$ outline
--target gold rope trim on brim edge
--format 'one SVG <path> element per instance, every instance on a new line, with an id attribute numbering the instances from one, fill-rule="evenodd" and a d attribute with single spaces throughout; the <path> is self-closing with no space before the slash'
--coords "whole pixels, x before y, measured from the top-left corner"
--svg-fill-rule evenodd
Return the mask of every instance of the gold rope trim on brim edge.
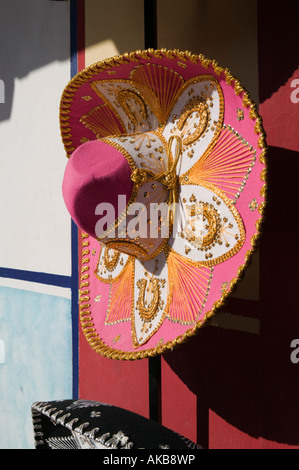
<path id="1" fill-rule="evenodd" d="M 69 81 L 62 94 L 59 111 L 61 136 L 68 158 L 75 149 L 71 140 L 72 136 L 69 122 L 71 105 L 75 94 L 78 89 L 82 85 L 95 75 L 110 68 L 118 66 L 132 61 L 137 62 L 141 59 L 151 60 L 151 57 L 176 59 L 185 62 L 189 60 L 194 63 L 200 63 L 206 70 L 211 64 L 217 76 L 224 74 L 225 82 L 230 86 L 234 81 L 234 87 L 236 95 L 243 93 L 243 107 L 250 107 L 250 117 L 257 120 L 257 127 L 262 127 L 261 118 L 257 115 L 254 104 L 251 100 L 248 93 L 242 86 L 239 80 L 232 75 L 228 69 L 220 66 L 217 61 L 208 59 L 202 54 L 193 54 L 189 51 L 169 50 L 163 48 L 156 50 L 152 49 L 142 50 L 115 56 L 111 58 L 95 63 L 87 67 L 77 74 Z"/>
<path id="2" fill-rule="evenodd" d="M 255 121 L 255 133 L 259 135 L 258 146 L 261 150 L 260 161 L 265 167 L 261 174 L 261 179 L 264 183 L 259 194 L 266 199 L 267 185 L 266 158 L 267 147 L 266 142 L 266 134 L 263 128 L 262 119 L 257 112 L 256 106 L 252 101 L 249 94 L 241 84 L 239 80 L 234 77 L 228 69 L 220 66 L 217 61 L 208 59 L 201 54 L 197 55 L 187 51 L 160 49 L 160 50 L 149 49 L 116 56 L 88 67 L 73 78 L 64 90 L 61 101 L 60 110 L 61 134 L 68 157 L 74 149 L 70 140 L 72 130 L 68 127 L 70 106 L 77 88 L 95 74 L 115 66 L 132 61 L 138 62 L 140 58 L 149 59 L 153 56 L 160 58 L 165 57 L 182 61 L 190 60 L 195 63 L 200 62 L 203 67 L 208 68 L 211 64 L 217 76 L 222 75 L 228 85 L 234 86 L 234 91 L 237 96 L 243 93 L 242 102 L 244 107 L 249 109 L 249 118 Z M 259 205 L 258 210 L 261 216 L 256 223 L 257 233 L 251 237 L 251 248 L 246 252 L 244 264 L 240 266 L 237 272 L 237 276 L 230 281 L 229 289 L 223 293 L 222 297 L 214 303 L 213 308 L 205 314 L 204 318 L 183 334 L 172 340 L 153 348 L 141 351 L 130 352 L 117 350 L 105 344 L 103 340 L 99 337 L 95 330 L 90 309 L 90 303 L 89 290 L 85 288 L 89 278 L 89 258 L 82 258 L 81 279 L 81 286 L 84 286 L 84 296 L 81 290 L 79 310 L 81 325 L 85 336 L 91 347 L 98 353 L 107 358 L 121 360 L 135 360 L 149 358 L 171 351 L 199 332 L 200 328 L 207 325 L 210 318 L 214 316 L 217 310 L 224 305 L 228 296 L 232 293 L 250 261 L 252 255 L 256 248 L 258 240 L 261 234 L 261 226 L 264 219 L 266 200 Z M 87 234 L 82 234 L 84 248 L 89 245 Z"/>

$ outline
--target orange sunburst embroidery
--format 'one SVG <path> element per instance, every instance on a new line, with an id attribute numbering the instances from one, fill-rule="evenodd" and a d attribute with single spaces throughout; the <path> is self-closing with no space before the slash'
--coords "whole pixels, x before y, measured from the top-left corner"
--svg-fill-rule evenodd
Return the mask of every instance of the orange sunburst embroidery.
<path id="1" fill-rule="evenodd" d="M 203 266 L 197 265 L 183 257 L 172 251 L 169 255 L 167 260 L 168 268 L 168 280 L 170 293 L 169 297 L 170 299 L 168 312 L 167 316 L 172 320 L 180 323 L 187 324 L 195 322 L 198 318 L 205 304 L 209 290 L 209 286 L 211 281 L 213 269 Z"/>
<path id="2" fill-rule="evenodd" d="M 204 186 L 215 186 L 222 190 L 229 198 L 233 199 L 245 180 L 246 175 L 250 169 L 255 159 L 255 150 L 235 133 L 231 128 L 226 128 L 221 131 L 218 141 L 210 152 L 206 152 L 191 169 L 189 173 L 189 184 L 198 184 Z"/>
<path id="3" fill-rule="evenodd" d="M 104 137 L 108 135 L 120 135 L 124 133 L 124 127 L 121 123 L 119 118 L 115 114 L 107 105 L 101 105 L 91 110 L 88 114 L 81 117 L 81 121 L 85 126 L 96 134 L 98 138 Z"/>
<path id="4" fill-rule="evenodd" d="M 140 89 L 146 101 L 160 122 L 164 122 L 167 118 L 177 99 L 178 93 L 184 82 L 184 79 L 175 71 L 156 64 L 146 64 L 136 67 L 132 72 L 131 77 L 136 87 Z"/>
<path id="5" fill-rule="evenodd" d="M 134 273 L 134 263 L 130 260 L 117 278 L 111 283 L 110 292 L 110 300 L 105 323 L 110 324 L 116 323 L 122 321 L 130 320 L 131 316 L 132 302 L 133 291 L 132 290 L 132 285 Z"/>

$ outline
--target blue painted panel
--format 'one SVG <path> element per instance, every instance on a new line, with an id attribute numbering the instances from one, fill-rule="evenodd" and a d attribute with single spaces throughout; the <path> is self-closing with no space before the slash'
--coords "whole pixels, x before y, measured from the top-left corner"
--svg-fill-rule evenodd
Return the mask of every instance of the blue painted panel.
<path id="1" fill-rule="evenodd" d="M 36 401 L 45 401 L 56 399 L 72 398 L 72 338 L 71 301 L 65 298 L 4 287 L 0 287 L 0 339 L 5 350 L 4 362 L 0 364 L 0 449 L 29 449 L 34 447 L 31 414 L 31 404 Z"/>

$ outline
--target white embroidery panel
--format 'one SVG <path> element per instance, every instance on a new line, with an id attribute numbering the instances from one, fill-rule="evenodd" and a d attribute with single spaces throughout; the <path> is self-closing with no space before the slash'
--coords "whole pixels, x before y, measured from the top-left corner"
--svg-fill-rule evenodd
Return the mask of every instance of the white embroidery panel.
<path id="1" fill-rule="evenodd" d="M 167 303 L 167 266 L 165 254 L 161 253 L 157 258 L 144 262 L 142 262 L 136 259 L 135 268 L 134 293 L 135 297 L 134 316 L 135 330 L 136 341 L 138 345 L 142 344 L 148 340 L 159 327 L 162 323 L 164 318 L 163 312 Z"/>
<path id="2" fill-rule="evenodd" d="M 98 277 L 104 280 L 112 280 L 116 278 L 120 273 L 124 267 L 128 259 L 128 255 L 107 247 L 103 246 L 100 253 L 98 265 L 97 272 Z"/>
<path id="3" fill-rule="evenodd" d="M 181 188 L 178 209 L 176 215 L 174 230 L 172 236 L 170 237 L 169 244 L 177 253 L 197 262 L 213 262 L 212 264 L 220 262 L 222 257 L 227 255 L 232 250 L 234 250 L 244 234 L 242 221 L 239 215 L 235 210 L 235 216 L 222 198 L 209 189 L 195 185 L 183 185 Z"/>
<path id="4" fill-rule="evenodd" d="M 206 80 L 190 84 L 183 92 L 180 96 L 171 113 L 164 129 L 163 134 L 167 141 L 173 135 L 177 135 L 182 138 L 183 146 L 181 161 L 177 168 L 177 174 L 181 175 L 188 171 L 206 150 L 211 143 L 220 124 L 221 120 L 221 105 L 219 92 L 215 84 L 210 80 Z M 180 129 L 180 116 L 189 114 L 188 122 Z M 201 127 L 203 130 L 194 141 L 189 144 L 185 145 L 186 138 L 192 139 L 192 134 L 194 138 Z M 201 105 L 206 110 L 207 118 L 204 112 L 200 113 L 196 110 L 196 103 Z"/>
<path id="5" fill-rule="evenodd" d="M 122 121 L 128 134 L 139 132 L 145 132 L 156 128 L 158 124 L 157 118 L 153 113 L 142 97 L 139 91 L 129 82 L 118 80 L 120 81 L 111 81 L 107 82 L 103 81 L 96 82 L 93 84 L 94 88 L 103 100 L 110 103 Z M 122 101 L 118 98 L 120 92 L 128 92 L 126 101 L 129 111 L 122 105 Z M 142 111 L 143 106 L 146 110 L 146 117 Z"/>
<path id="6" fill-rule="evenodd" d="M 166 149 L 165 149 L 161 140 L 154 132 L 146 132 L 141 134 L 135 134 L 122 137 L 117 137 L 109 138 L 109 140 L 124 148 L 132 158 L 137 168 L 150 170 L 157 175 L 166 171 L 168 158 Z"/>

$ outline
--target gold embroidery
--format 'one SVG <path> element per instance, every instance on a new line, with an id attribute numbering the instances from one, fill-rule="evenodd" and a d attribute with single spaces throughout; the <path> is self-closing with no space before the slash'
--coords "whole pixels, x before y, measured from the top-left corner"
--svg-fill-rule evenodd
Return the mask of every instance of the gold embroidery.
<path id="1" fill-rule="evenodd" d="M 143 169 L 136 168 L 132 173 L 131 176 L 131 180 L 134 182 L 138 189 L 148 180 L 148 171 Z"/>
<path id="2" fill-rule="evenodd" d="M 136 127 L 141 124 L 143 120 L 146 120 L 148 116 L 147 107 L 142 97 L 134 91 L 125 89 L 118 92 L 117 97 L 120 104 L 128 116 L 131 121 L 134 125 Z"/>
<path id="3" fill-rule="evenodd" d="M 179 61 L 178 60 L 177 65 L 180 66 L 182 68 L 186 69 L 187 67 L 187 65 Z"/>
<path id="4" fill-rule="evenodd" d="M 132 174 L 131 178 L 138 187 L 147 181 L 148 176 L 155 180 L 159 181 L 169 191 L 168 212 L 168 220 L 171 227 L 175 217 L 173 204 L 177 201 L 178 182 L 178 178 L 176 172 L 176 168 L 180 158 L 182 154 L 182 144 L 181 140 L 179 136 L 171 136 L 168 143 L 168 147 L 167 151 L 168 159 L 167 171 L 163 172 L 159 174 L 153 174 L 151 171 L 142 169 L 135 169 Z M 174 141 L 176 141 L 175 152 L 175 158 L 173 162 L 171 154 L 172 145 Z M 148 197 L 150 193 L 145 192 L 143 197 Z"/>
<path id="5" fill-rule="evenodd" d="M 223 284 L 222 282 L 221 289 L 221 293 L 224 294 L 227 290 L 228 286 L 228 282 L 224 282 Z"/>
<path id="6" fill-rule="evenodd" d="M 121 271 L 120 275 L 111 282 L 110 287 L 108 307 L 106 317 L 105 324 L 115 324 L 126 321 L 130 320 L 134 299 L 134 294 L 132 288 L 132 283 L 134 280 L 134 262 L 132 258 L 130 258 L 125 268 Z"/>
<path id="7" fill-rule="evenodd" d="M 180 177 L 181 184 L 198 184 L 212 189 L 218 185 L 235 203 L 243 190 L 247 180 L 256 160 L 256 150 L 231 127 L 224 125 L 216 145 L 206 151 L 202 156 L 193 166 L 193 167 Z M 228 178 L 230 174 L 234 175 Z"/>
<path id="8" fill-rule="evenodd" d="M 130 143 L 135 143 L 139 141 L 139 142 L 134 149 L 135 151 L 139 151 L 145 140 L 147 142 L 145 146 L 149 149 L 152 148 L 152 143 L 156 141 L 155 137 L 154 139 L 151 132 L 147 132 L 149 133 L 137 134 L 130 134 L 128 137 L 130 141 Z M 124 136 L 123 141 L 127 140 L 126 136 L 125 138 Z M 143 157 L 140 153 L 139 157 Z"/>
<path id="9" fill-rule="evenodd" d="M 243 109 L 238 108 L 237 111 L 237 120 L 239 121 L 244 119 L 244 113 Z"/>
<path id="10" fill-rule="evenodd" d="M 110 272 L 111 272 L 115 269 L 120 257 L 120 253 L 118 251 L 112 250 L 108 247 L 106 247 L 105 250 L 103 257 L 103 261 L 106 269 Z"/>
<path id="11" fill-rule="evenodd" d="M 126 254 L 145 259 L 146 258 L 149 251 L 149 249 L 136 239 L 127 239 L 123 240 L 117 239 L 106 243 L 106 246 L 110 248 L 111 246 L 114 250 L 118 250 Z"/>
<path id="12" fill-rule="evenodd" d="M 205 132 L 208 128 L 210 117 L 209 106 L 202 98 L 196 97 L 187 102 L 187 103 L 183 109 L 180 118 L 178 119 L 177 128 L 182 132 L 183 140 L 183 144 L 187 146 L 200 138 Z M 193 129 L 193 132 L 190 131 Z"/>
<path id="13" fill-rule="evenodd" d="M 120 254 L 119 264 L 121 268 L 119 273 L 115 275 L 110 274 L 109 273 L 107 277 L 102 277 L 103 273 L 106 269 L 103 258 L 103 254 L 107 247 L 103 244 L 102 248 L 101 246 L 101 251 L 98 258 L 97 265 L 97 266 L 94 272 L 96 278 L 102 282 L 107 284 L 112 282 L 116 280 L 121 274 L 124 267 L 126 267 L 129 262 L 131 262 L 131 258 L 129 256 L 127 259 L 125 264 L 123 258 Z M 110 251 L 114 248 L 110 247 Z M 117 265 L 116 263 L 115 268 L 116 270 Z"/>
<path id="14" fill-rule="evenodd" d="M 204 185 L 209 189 L 213 191 L 224 203 L 230 211 L 233 216 L 238 228 L 239 235 L 236 239 L 236 243 L 230 250 L 223 254 L 213 259 L 208 259 L 212 256 L 207 256 L 205 261 L 193 261 L 194 265 L 199 266 L 213 266 L 222 262 L 236 254 L 241 248 L 245 241 L 245 229 L 241 218 L 239 213 L 234 204 L 222 191 L 215 187 Z M 230 227 L 226 226 L 227 218 L 222 218 L 221 225 L 219 233 L 219 239 L 217 236 L 215 239 L 215 243 L 213 244 L 219 243 L 221 246 L 222 242 L 221 237 L 225 237 L 225 234 Z M 190 242 L 194 247 L 195 243 L 195 236 L 193 240 L 192 237 L 193 231 L 187 232 L 190 237 Z M 169 247 L 169 251 L 176 253 L 174 249 Z M 180 235 L 184 238 L 184 232 L 182 231 Z M 199 249 L 200 243 L 198 243 L 197 249 Z M 199 242 L 202 237 L 198 237 Z M 194 200 L 192 195 L 190 199 Z M 217 205 L 217 199 L 214 199 Z M 224 240 L 225 244 L 228 241 Z M 209 247 L 210 249 L 212 245 L 211 244 Z M 205 248 L 206 252 L 207 247 Z"/>
<path id="15" fill-rule="evenodd" d="M 164 314 L 172 321 L 182 324 L 194 324 L 201 314 L 206 303 L 209 294 L 211 281 L 213 276 L 213 268 L 206 267 L 201 263 L 196 263 L 187 259 L 171 250 L 170 249 L 167 256 L 168 274 L 168 282 L 169 290 L 167 304 Z M 183 304 L 185 308 L 181 308 Z M 185 301 L 187 297 L 188 302 Z"/>
<path id="16" fill-rule="evenodd" d="M 254 211 L 256 208 L 257 210 L 258 205 L 256 200 L 255 198 L 250 202 L 249 207 L 251 211 Z"/>
<path id="17" fill-rule="evenodd" d="M 153 272 L 151 273 L 143 266 L 145 270 L 143 279 L 138 279 L 136 284 L 139 291 L 135 309 L 139 315 L 139 320 L 143 323 L 139 331 L 142 335 L 137 339 L 137 333 L 135 329 L 135 314 L 132 315 L 132 334 L 133 346 L 137 347 L 147 341 L 151 336 L 157 332 L 164 320 L 164 316 L 163 311 L 161 317 L 157 322 L 155 319 L 159 311 L 163 310 L 164 306 L 164 301 L 161 296 L 161 289 L 165 288 L 166 280 L 155 277 L 158 269 L 159 260 L 156 258 Z"/>
<path id="18" fill-rule="evenodd" d="M 87 114 L 81 117 L 80 121 L 100 139 L 101 138 L 110 135 L 120 135 L 125 132 L 125 128 L 119 116 L 117 116 L 116 112 L 112 111 L 109 106 L 105 105 L 101 105 L 94 108 Z"/>
<path id="19" fill-rule="evenodd" d="M 210 247 L 215 245 L 215 243 L 220 241 L 221 220 L 218 211 L 210 204 L 199 201 L 198 203 L 190 205 L 186 205 L 186 212 L 190 219 L 190 223 L 186 225 L 181 235 L 192 245 L 196 248 L 202 251 Z M 198 219 L 203 222 L 207 220 L 207 225 L 205 228 L 207 232 L 205 235 L 202 234 L 203 230 L 195 230 L 195 224 Z"/>
<path id="20" fill-rule="evenodd" d="M 161 297 L 160 284 L 164 283 L 163 284 L 163 288 L 166 281 L 155 278 L 143 279 L 137 281 L 137 286 L 139 289 L 139 294 L 137 302 L 136 307 L 142 320 L 145 322 L 149 322 L 155 318 L 157 312 L 160 307 L 161 303 Z M 144 274 L 147 275 L 147 273 Z"/>
<path id="21" fill-rule="evenodd" d="M 181 87 L 185 81 L 183 79 L 178 73 L 171 69 L 163 66 L 151 63 L 147 63 L 136 67 L 131 73 L 130 77 L 131 79 L 142 94 L 145 100 L 160 122 L 165 123 L 179 95 Z"/>
<path id="22" fill-rule="evenodd" d="M 60 104 L 60 117 L 62 138 L 68 158 L 75 148 L 71 139 L 71 130 L 69 120 L 70 117 L 69 110 L 75 94 L 78 88 L 91 79 L 97 74 L 102 71 L 107 71 L 107 69 L 120 66 L 131 61 L 139 62 L 140 58 L 151 60 L 151 56 L 158 57 L 167 57 L 171 59 L 178 59 L 182 61 L 190 60 L 192 62 L 196 63 L 199 61 L 203 66 L 208 67 L 212 60 L 205 58 L 203 54 L 198 55 L 192 54 L 189 52 L 182 52 L 178 51 L 174 52 L 166 49 L 154 50 L 150 49 L 143 51 L 137 51 L 130 53 L 123 54 L 122 56 L 116 56 L 101 62 L 96 63 L 79 73 L 72 79 L 64 90 Z M 258 115 L 254 112 L 253 119 Z M 148 55 L 149 50 L 151 55 Z"/>

